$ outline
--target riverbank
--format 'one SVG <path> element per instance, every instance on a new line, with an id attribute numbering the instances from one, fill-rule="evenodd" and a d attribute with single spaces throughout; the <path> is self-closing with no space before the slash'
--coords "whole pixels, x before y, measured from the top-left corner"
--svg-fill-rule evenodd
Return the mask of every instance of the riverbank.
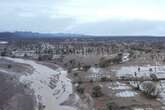
<path id="1" fill-rule="evenodd" d="M 67 78 L 67 71 L 66 71 L 62 68 L 58 67 L 58 68 L 54 70 L 46 66 L 39 64 L 34 61 L 15 58 L 7 58 L 7 57 L 4 59 L 18 63 L 23 63 L 21 64 L 29 65 L 34 69 L 33 74 L 27 74 L 20 77 L 20 82 L 29 86 L 29 88 L 33 90 L 36 100 L 36 110 L 52 110 L 56 109 L 63 110 L 75 110 L 75 108 L 67 106 L 61 105 L 69 96 L 73 92 L 72 89 L 72 85 L 71 80 Z"/>

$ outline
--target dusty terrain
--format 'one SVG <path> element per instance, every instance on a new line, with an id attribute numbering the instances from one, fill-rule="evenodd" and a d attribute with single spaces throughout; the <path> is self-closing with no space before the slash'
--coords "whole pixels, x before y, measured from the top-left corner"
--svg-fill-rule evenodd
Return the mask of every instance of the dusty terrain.
<path id="1" fill-rule="evenodd" d="M 108 102 L 112 102 L 115 106 L 116 107 L 112 110 L 146 110 L 162 110 L 164 109 L 164 105 L 162 102 L 162 101 L 147 97 L 140 91 L 135 89 L 127 82 L 103 82 L 97 81 L 99 82 L 93 82 L 83 83 L 83 81 L 80 85 L 85 88 L 85 95 L 86 93 L 91 95 L 92 89 L 95 85 L 99 85 L 102 89 L 102 91 L 104 94 L 103 96 L 96 98 L 93 97 L 94 103 L 94 108 L 98 110 L 108 110 L 106 105 Z M 151 67 L 154 71 L 155 65 L 155 60 L 151 58 L 150 54 L 141 54 L 136 58 L 132 59 L 129 61 L 121 64 L 115 65 L 113 65 L 107 68 L 104 68 L 103 71 L 107 71 L 106 75 L 108 74 L 112 76 L 117 74 L 116 70 L 117 71 L 119 70 L 123 67 L 128 67 L 133 66 L 137 67 L 136 70 L 137 72 L 137 68 L 149 65 L 151 65 Z M 74 62 L 90 65 L 93 67 L 96 67 L 95 73 L 96 71 L 97 73 L 97 64 L 99 63 L 99 59 L 100 57 L 91 56 L 83 57 L 78 56 L 74 59 L 72 55 L 72 57 L 68 56 L 69 57 L 64 58 L 64 62 L 68 62 L 73 59 L 76 61 Z M 91 75 L 93 74 L 97 74 L 87 71 L 87 72 L 79 70 L 78 69 L 73 67 L 73 69 L 69 74 L 69 78 L 70 76 L 73 81 L 81 80 L 79 79 L 86 81 L 86 78 L 90 76 L 96 77 L 98 75 Z M 157 60 L 157 61 L 159 65 L 164 65 L 164 62 L 160 59 Z M 133 75 L 134 73 L 133 69 L 132 71 L 128 69 L 127 71 L 123 70 L 124 71 L 128 73 L 132 72 Z M 144 71 L 148 72 L 147 71 L 149 72 L 149 66 L 147 70 Z M 76 89 L 76 85 L 74 88 Z M 76 72 L 76 77 L 75 75 Z"/>
<path id="2" fill-rule="evenodd" d="M 0 99 L 0 110 L 34 110 L 35 104 L 35 98 L 33 96 L 33 92 L 28 86 L 23 84 L 19 82 L 19 78 L 20 76 L 26 74 L 23 72 L 28 71 L 29 66 L 16 63 L 18 64 L 16 64 L 11 62 L 7 60 L 1 59 L 0 66 Z M 12 65 L 12 69 L 7 67 L 8 64 Z"/>
<path id="3" fill-rule="evenodd" d="M 52 64 L 51 68 L 47 67 L 47 66 L 51 64 L 45 63 L 46 66 L 42 65 L 38 63 L 35 63 L 35 61 L 21 59 L 13 58 L 6 58 L 8 57 L 0 59 L 2 60 L 2 61 L 0 65 L 0 71 L 4 71 L 0 74 L 2 76 L 0 81 L 1 81 L 0 95 L 2 100 L 1 101 L 1 106 L 2 110 L 50 110 L 54 110 L 54 108 L 62 110 L 74 110 L 76 109 L 70 106 L 71 105 L 65 106 L 66 105 L 61 105 L 69 96 L 72 92 L 72 85 L 67 77 L 67 72 L 61 68 L 59 67 L 52 69 L 50 69 L 54 67 Z"/>
<path id="4" fill-rule="evenodd" d="M 103 82 L 99 81 L 93 82 L 85 82 L 89 76 L 94 78 L 102 72 L 106 75 L 113 77 L 116 77 L 117 71 L 124 67 L 137 66 L 154 65 L 155 61 L 151 59 L 150 55 L 142 54 L 136 58 L 124 63 L 110 66 L 106 68 L 99 68 L 98 66 L 101 56 L 79 56 L 71 55 L 64 57 L 63 62 L 49 61 L 42 62 L 36 61 L 19 59 L 15 58 L 1 58 L 0 67 L 0 77 L 1 75 L 0 83 L 2 84 L 0 90 L 1 103 L 0 106 L 2 110 L 54 110 L 55 107 L 61 110 L 108 110 L 106 104 L 109 102 L 113 103 L 113 110 L 163 110 L 164 104 L 160 100 L 162 99 L 157 100 L 150 98 L 146 97 L 141 91 L 135 89 L 127 82 Z M 103 93 L 101 97 L 96 98 L 91 96 L 92 92 L 92 88 L 97 85 L 100 86 Z M 80 85 L 85 88 L 84 94 L 77 93 L 77 81 L 79 81 Z M 86 65 L 90 65 L 91 68 L 87 71 L 79 70 L 82 67 L 79 68 L 80 64 Z M 161 60 L 157 60 L 159 65 L 163 65 L 165 63 Z M 128 69 L 127 72 L 134 72 Z M 109 58 L 114 57 L 112 56 L 114 55 L 106 57 Z M 72 65 L 70 63 L 72 59 Z M 60 67 L 61 65 L 64 69 Z"/>

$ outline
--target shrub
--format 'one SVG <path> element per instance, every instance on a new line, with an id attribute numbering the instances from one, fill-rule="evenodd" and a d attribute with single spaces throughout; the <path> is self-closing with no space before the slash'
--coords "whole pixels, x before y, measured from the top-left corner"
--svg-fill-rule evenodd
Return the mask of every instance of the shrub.
<path id="1" fill-rule="evenodd" d="M 77 92 L 81 94 L 83 94 L 85 89 L 84 87 L 78 86 L 76 89 Z"/>
<path id="2" fill-rule="evenodd" d="M 80 78 L 77 82 L 79 85 L 83 83 L 83 82 Z"/>
<path id="3" fill-rule="evenodd" d="M 109 101 L 106 105 L 107 109 L 110 110 L 119 110 L 120 109 L 116 103 L 114 102 Z M 123 108 L 125 107 L 121 107 L 121 110 L 125 109 Z"/>
<path id="4" fill-rule="evenodd" d="M 1 52 L 1 56 L 6 56 L 6 53 L 5 52 Z"/>
<path id="5" fill-rule="evenodd" d="M 106 105 L 108 109 L 108 110 L 112 110 L 113 103 L 112 102 L 108 102 Z"/>
<path id="6" fill-rule="evenodd" d="M 10 69 L 12 66 L 11 64 L 8 64 L 7 67 L 8 68 Z"/>
<path id="7" fill-rule="evenodd" d="M 82 80 L 81 77 L 76 77 L 75 80 L 76 83 L 80 85 L 84 82 Z"/>
<path id="8" fill-rule="evenodd" d="M 101 87 L 99 86 L 94 86 L 92 89 L 92 96 L 95 97 L 99 97 L 103 95 L 101 89 Z"/>
<path id="9" fill-rule="evenodd" d="M 42 61 L 42 57 L 40 55 L 38 58 L 38 61 Z"/>
<path id="10" fill-rule="evenodd" d="M 102 77 L 101 80 L 103 82 L 107 81 L 108 79 L 106 76 L 104 77 Z"/>
<path id="11" fill-rule="evenodd" d="M 122 61 L 122 57 L 118 56 L 117 57 L 110 59 L 101 58 L 99 62 L 99 66 L 102 68 L 105 68 L 112 65 L 113 64 L 120 64 Z"/>
<path id="12" fill-rule="evenodd" d="M 99 65 L 102 69 L 103 68 L 110 66 L 111 62 L 108 60 L 100 60 Z"/>
<path id="13" fill-rule="evenodd" d="M 7 52 L 8 54 L 7 49 L 8 48 L 4 48 L 2 52 L 1 51 L 1 56 L 7 56 Z"/>
<path id="14" fill-rule="evenodd" d="M 95 82 L 91 79 L 90 82 L 91 83 Z"/>
<path id="15" fill-rule="evenodd" d="M 73 76 L 76 77 L 78 76 L 78 73 L 74 73 Z"/>
<path id="16" fill-rule="evenodd" d="M 91 67 L 90 65 L 84 65 L 83 68 L 84 71 L 88 71 Z"/>
<path id="17" fill-rule="evenodd" d="M 25 53 L 24 56 L 26 58 L 29 56 Z"/>
<path id="18" fill-rule="evenodd" d="M 38 57 L 38 61 L 40 61 L 51 60 L 53 56 L 51 55 L 39 55 Z"/>
<path id="19" fill-rule="evenodd" d="M 149 68 L 149 71 L 152 72 L 153 71 L 152 68 Z"/>

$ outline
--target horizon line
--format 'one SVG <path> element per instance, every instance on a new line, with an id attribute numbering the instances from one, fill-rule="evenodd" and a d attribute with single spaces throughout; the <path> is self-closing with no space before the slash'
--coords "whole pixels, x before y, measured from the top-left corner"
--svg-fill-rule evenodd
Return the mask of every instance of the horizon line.
<path id="1" fill-rule="evenodd" d="M 89 36 L 94 37 L 165 37 L 165 35 L 146 35 L 138 34 L 140 35 L 136 34 L 132 34 L 131 36 L 131 34 L 125 35 L 127 34 L 121 35 L 101 35 L 97 34 L 99 35 L 94 34 L 90 34 L 76 33 L 62 32 L 43 32 L 29 31 L 0 31 L 0 33 L 25 33 L 40 34 L 44 34 L 42 35 L 47 34 L 53 35 L 58 34 L 64 34 L 68 35 L 66 34 L 70 35 L 68 34 L 73 35 L 78 35 L 76 36 L 80 35 L 78 36 L 91 37 Z"/>

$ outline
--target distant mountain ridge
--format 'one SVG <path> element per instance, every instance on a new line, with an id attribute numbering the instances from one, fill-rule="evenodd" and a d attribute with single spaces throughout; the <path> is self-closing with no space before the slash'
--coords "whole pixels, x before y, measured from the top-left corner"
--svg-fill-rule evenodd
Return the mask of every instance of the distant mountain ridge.
<path id="1" fill-rule="evenodd" d="M 15 32 L 0 32 L 0 37 L 11 37 L 12 39 L 12 37 L 27 38 L 38 38 L 49 37 L 47 38 L 52 37 L 82 37 L 86 35 L 77 34 L 65 33 L 44 33 L 30 32 L 25 32 L 17 31 Z"/>
<path id="2" fill-rule="evenodd" d="M 39 39 L 37 38 L 41 38 L 48 39 L 46 38 L 65 40 L 69 38 L 76 38 L 80 41 L 84 41 L 85 39 L 89 41 L 142 41 L 159 42 L 165 42 L 165 36 L 151 36 L 141 35 L 137 36 L 139 35 L 133 36 L 134 35 L 130 36 L 131 35 L 125 36 L 101 36 L 87 35 L 79 34 L 63 33 L 45 33 L 29 32 L 18 31 L 14 32 L 0 32 L 0 40 L 10 41 L 8 40 L 12 41 L 16 39 L 22 39 L 35 38 Z"/>
<path id="3" fill-rule="evenodd" d="M 132 37 L 136 38 L 137 37 L 141 37 L 139 38 L 145 37 L 149 37 L 147 38 L 151 37 L 155 37 L 158 38 L 165 37 L 165 36 L 159 36 L 143 35 L 122 35 L 124 36 L 120 35 L 116 36 L 118 35 L 108 35 L 106 36 L 102 35 L 104 36 L 100 35 L 86 35 L 82 34 L 66 33 L 41 33 L 37 32 L 25 31 L 17 31 L 15 32 L 0 32 L 0 37 L 12 37 L 27 38 L 34 38 L 32 37 L 37 38 L 49 37 L 47 38 L 52 37 L 90 37 L 94 38 L 99 37 L 104 37 L 102 38 L 107 37 L 112 37 L 110 38 L 119 37 L 117 38 L 125 37 L 123 38 L 130 37 L 128 38 Z"/>

